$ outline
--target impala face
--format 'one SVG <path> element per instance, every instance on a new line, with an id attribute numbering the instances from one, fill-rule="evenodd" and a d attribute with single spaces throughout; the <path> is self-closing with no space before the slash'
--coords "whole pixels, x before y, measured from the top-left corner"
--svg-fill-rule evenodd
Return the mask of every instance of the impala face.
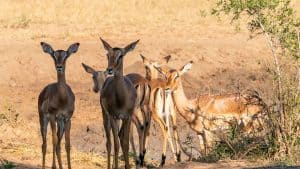
<path id="1" fill-rule="evenodd" d="M 113 75 L 117 74 L 123 69 L 122 67 L 123 63 L 123 59 L 127 52 L 132 51 L 135 47 L 139 40 L 136 41 L 128 45 L 124 48 L 119 48 L 117 47 L 113 48 L 105 41 L 101 38 L 100 38 L 106 51 L 107 51 L 107 55 L 108 65 L 106 70 L 108 75 Z"/>
<path id="2" fill-rule="evenodd" d="M 69 56 L 73 53 L 76 53 L 80 44 L 79 43 L 75 43 L 71 45 L 70 46 L 67 51 L 62 50 L 58 50 L 54 51 L 50 45 L 44 42 L 42 42 L 40 43 L 44 52 L 50 54 L 50 55 L 53 59 L 55 64 L 56 71 L 59 73 L 64 73 L 65 69 L 66 61 Z"/>
<path id="3" fill-rule="evenodd" d="M 167 81 L 167 86 L 166 84 L 165 91 L 168 93 L 173 92 L 178 89 L 177 88 L 179 84 L 180 82 L 181 84 L 181 80 L 180 78 L 185 72 L 189 71 L 192 67 L 193 61 L 190 61 L 190 62 L 183 66 L 180 70 L 172 69 L 164 69 L 160 67 L 156 67 L 157 70 L 166 77 Z"/>
<path id="4" fill-rule="evenodd" d="M 96 93 L 100 91 L 104 83 L 106 78 L 107 78 L 107 72 L 105 71 L 97 71 L 92 68 L 89 66 L 83 63 L 82 64 L 82 65 L 86 72 L 91 74 L 92 76 L 93 81 L 94 85 L 93 87 L 93 91 Z"/>
<path id="5" fill-rule="evenodd" d="M 156 68 L 154 67 L 160 67 L 159 63 L 154 61 L 152 61 L 147 58 L 141 54 L 140 55 L 143 61 L 143 63 L 145 66 L 146 74 L 151 75 L 152 75 Z"/>

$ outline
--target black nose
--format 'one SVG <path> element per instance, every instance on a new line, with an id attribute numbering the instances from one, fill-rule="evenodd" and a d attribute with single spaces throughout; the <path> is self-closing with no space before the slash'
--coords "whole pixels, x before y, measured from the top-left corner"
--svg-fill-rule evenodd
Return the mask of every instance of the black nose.
<path id="1" fill-rule="evenodd" d="M 114 74 L 113 73 L 113 69 L 112 68 L 108 68 L 110 69 L 107 69 L 107 73 L 110 75 Z"/>
<path id="2" fill-rule="evenodd" d="M 63 72 L 64 70 L 63 66 L 56 66 L 56 70 L 59 72 Z"/>

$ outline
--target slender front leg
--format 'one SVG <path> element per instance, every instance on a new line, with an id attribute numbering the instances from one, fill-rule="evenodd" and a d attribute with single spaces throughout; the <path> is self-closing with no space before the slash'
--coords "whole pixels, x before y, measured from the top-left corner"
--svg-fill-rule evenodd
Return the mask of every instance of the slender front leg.
<path id="1" fill-rule="evenodd" d="M 129 169 L 130 168 L 129 161 L 129 153 L 128 155 L 129 149 L 129 138 L 131 122 L 131 118 L 127 118 L 129 119 L 124 119 L 123 122 L 121 129 L 119 133 L 120 140 L 123 153 L 125 161 L 125 169 Z"/>
<path id="2" fill-rule="evenodd" d="M 172 139 L 171 131 L 170 126 L 169 117 L 167 117 L 166 120 L 166 124 L 167 128 L 166 126 L 167 134 L 168 134 L 167 137 L 168 141 L 172 151 L 175 162 L 177 159 L 175 153 L 174 145 Z"/>
<path id="3" fill-rule="evenodd" d="M 109 117 L 107 115 L 103 115 L 103 122 L 105 130 L 106 136 L 106 140 L 107 140 L 106 144 L 107 154 L 107 169 L 110 169 L 110 163 L 111 147 L 111 141 L 110 134 L 111 126 Z M 102 113 L 105 114 L 105 112 Z"/>
<path id="4" fill-rule="evenodd" d="M 160 166 L 163 166 L 165 164 L 166 154 L 167 138 L 167 128 L 166 124 L 162 121 L 162 119 L 156 117 L 156 118 L 153 119 L 160 125 L 158 126 L 160 126 L 163 137 L 163 150 L 161 160 Z"/>
<path id="5" fill-rule="evenodd" d="M 70 140 L 70 133 L 71 125 L 71 121 L 70 118 L 67 122 L 66 120 L 65 129 L 65 148 L 67 155 L 68 169 L 71 169 L 71 164 L 70 151 L 71 147 Z"/>
<path id="6" fill-rule="evenodd" d="M 111 118 L 110 120 L 113 134 L 114 142 L 114 152 L 113 167 L 114 169 L 118 169 L 118 161 L 119 149 L 119 145 L 120 147 L 119 142 L 118 135 L 119 127 L 116 121 L 117 120 L 115 120 Z"/>
<path id="7" fill-rule="evenodd" d="M 58 141 L 56 133 L 56 126 L 55 117 L 50 117 L 50 123 L 52 132 L 52 136 L 53 152 L 53 156 L 52 165 L 52 169 L 56 169 L 56 156 L 55 156 L 57 145 L 57 141 Z"/>
<path id="8" fill-rule="evenodd" d="M 65 124 L 64 119 L 60 119 L 57 121 L 58 129 L 57 134 L 58 140 L 56 148 L 56 153 L 58 160 L 59 168 L 61 169 L 63 168 L 62 164 L 61 153 L 61 141 L 64 133 L 65 127 L 64 129 Z"/>
<path id="9" fill-rule="evenodd" d="M 46 156 L 47 142 L 46 135 L 47 137 L 47 131 L 48 121 L 47 117 L 41 116 L 40 117 L 40 129 L 42 137 L 42 142 L 43 140 L 42 147 L 42 169 L 45 169 L 45 160 Z"/>

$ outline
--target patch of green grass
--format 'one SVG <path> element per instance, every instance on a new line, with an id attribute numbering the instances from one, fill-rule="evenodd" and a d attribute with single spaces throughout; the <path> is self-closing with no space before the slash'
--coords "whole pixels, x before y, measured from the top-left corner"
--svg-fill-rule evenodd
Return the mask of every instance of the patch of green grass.
<path id="1" fill-rule="evenodd" d="M 12 169 L 16 168 L 16 165 L 9 161 L 4 159 L 5 160 L 1 160 L 0 159 L 1 163 L 2 166 L 0 167 L 3 167 L 5 169 Z"/>

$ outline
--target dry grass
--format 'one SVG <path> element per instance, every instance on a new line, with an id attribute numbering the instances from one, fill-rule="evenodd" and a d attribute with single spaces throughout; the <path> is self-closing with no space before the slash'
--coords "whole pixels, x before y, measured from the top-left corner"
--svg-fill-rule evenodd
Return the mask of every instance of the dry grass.
<path id="1" fill-rule="evenodd" d="M 6 1 L 2 0 L 0 3 L 0 29 L 22 29 L 11 33 L 17 35 L 20 30 L 19 36 L 29 36 L 33 39 L 52 37 L 64 37 L 74 36 L 87 37 L 106 32 L 112 33 L 128 31 L 134 32 L 143 29 L 159 29 L 162 31 L 176 29 L 180 26 L 180 29 L 185 28 L 179 25 L 185 25 L 189 26 L 202 25 L 208 21 L 203 18 L 209 15 L 209 9 L 213 3 L 211 1 L 199 0 L 166 0 L 162 1 L 150 0 L 133 0 L 127 1 L 117 0 L 113 1 L 105 0 L 97 1 L 81 0 L 62 0 L 53 2 L 49 0 L 41 1 L 35 0 L 23 1 L 25 0 L 15 1 Z M 21 31 L 25 29 L 26 31 Z"/>

